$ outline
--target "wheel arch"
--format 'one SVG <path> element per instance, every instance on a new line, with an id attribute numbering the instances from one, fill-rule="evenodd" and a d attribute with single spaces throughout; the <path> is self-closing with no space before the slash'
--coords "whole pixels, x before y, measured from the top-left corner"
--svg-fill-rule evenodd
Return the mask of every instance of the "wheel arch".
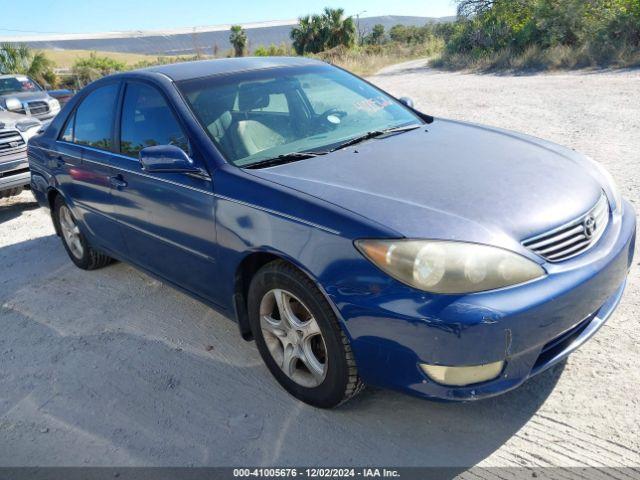
<path id="1" fill-rule="evenodd" d="M 46 196 L 50 211 L 51 216 L 56 234 L 58 236 L 62 236 L 59 228 L 58 223 L 55 219 L 56 212 L 55 211 L 55 202 L 57 197 L 59 196 L 62 198 L 64 198 L 60 192 L 54 187 L 50 187 L 47 191 Z"/>
<path id="2" fill-rule="evenodd" d="M 278 260 L 285 261 L 306 276 L 313 282 L 330 306 L 338 319 L 338 322 L 342 327 L 344 324 L 343 320 L 337 309 L 318 280 L 307 269 L 292 258 L 281 252 L 266 250 L 249 252 L 241 261 L 236 269 L 234 280 L 234 284 L 233 305 L 241 336 L 245 340 L 250 341 L 254 339 L 250 328 L 247 307 L 247 295 L 250 283 L 255 274 L 265 265 Z M 346 335 L 350 337 L 347 330 L 342 328 Z"/>

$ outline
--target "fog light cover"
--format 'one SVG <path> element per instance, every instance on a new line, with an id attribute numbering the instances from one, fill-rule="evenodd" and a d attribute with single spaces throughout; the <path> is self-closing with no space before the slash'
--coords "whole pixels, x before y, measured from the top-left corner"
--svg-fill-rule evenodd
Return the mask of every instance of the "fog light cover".
<path id="1" fill-rule="evenodd" d="M 481 365 L 460 367 L 420 364 L 420 367 L 428 377 L 438 383 L 449 386 L 465 386 L 490 380 L 499 376 L 504 366 L 505 361 L 500 361 Z"/>

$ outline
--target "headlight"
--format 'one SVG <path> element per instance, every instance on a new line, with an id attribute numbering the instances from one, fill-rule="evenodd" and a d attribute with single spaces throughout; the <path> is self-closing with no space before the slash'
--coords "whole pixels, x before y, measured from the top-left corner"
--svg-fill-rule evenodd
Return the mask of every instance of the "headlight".
<path id="1" fill-rule="evenodd" d="M 5 101 L 5 106 L 7 110 L 12 111 L 17 111 L 22 109 L 22 104 L 18 98 L 11 97 L 13 98 L 7 98 Z"/>
<path id="2" fill-rule="evenodd" d="M 610 173 L 598 162 L 589 157 L 584 157 L 591 163 L 604 179 L 606 183 L 612 198 L 609 198 L 610 204 L 612 200 L 614 203 L 611 207 L 612 211 L 621 210 L 622 206 L 622 197 L 618 187 L 616 183 Z"/>
<path id="3" fill-rule="evenodd" d="M 24 132 L 33 128 L 39 127 L 41 126 L 41 122 L 37 120 L 33 119 L 28 119 L 30 120 L 26 120 L 20 121 L 16 123 L 16 127 L 19 131 Z"/>
<path id="4" fill-rule="evenodd" d="M 449 294 L 458 294 L 485 291 L 523 283 L 544 276 L 546 272 L 540 265 L 520 255 L 500 248 L 477 244 L 449 241 L 427 240 L 360 240 L 356 242 L 357 248 L 370 260 L 389 275 L 402 282 L 418 289 L 434 293 Z"/>
<path id="5" fill-rule="evenodd" d="M 59 110 L 60 108 L 60 104 L 58 100 L 54 98 L 50 98 L 48 102 L 51 110 Z"/>

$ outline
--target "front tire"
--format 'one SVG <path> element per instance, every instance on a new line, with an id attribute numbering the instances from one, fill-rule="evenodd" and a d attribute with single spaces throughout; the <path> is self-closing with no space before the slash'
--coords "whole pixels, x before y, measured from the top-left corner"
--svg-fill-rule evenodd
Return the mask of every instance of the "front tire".
<path id="1" fill-rule="evenodd" d="M 322 408 L 334 407 L 350 399 L 362 390 L 364 386 L 358 375 L 354 356 L 348 339 L 342 330 L 334 313 L 327 301 L 312 281 L 296 268 L 283 261 L 275 261 L 264 266 L 256 273 L 249 287 L 248 306 L 250 324 L 259 352 L 268 368 L 276 379 L 290 394 L 308 404 Z"/>
<path id="2" fill-rule="evenodd" d="M 53 218 L 57 230 L 60 234 L 64 246 L 70 258 L 77 267 L 86 270 L 92 270 L 104 267 L 113 261 L 111 258 L 93 249 L 80 229 L 74 216 L 60 195 L 55 197 Z"/>

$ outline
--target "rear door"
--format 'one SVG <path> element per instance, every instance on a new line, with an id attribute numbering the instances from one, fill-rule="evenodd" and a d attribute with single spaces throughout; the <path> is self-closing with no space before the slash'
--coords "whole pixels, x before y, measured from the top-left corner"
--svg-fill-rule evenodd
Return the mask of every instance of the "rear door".
<path id="1" fill-rule="evenodd" d="M 197 153 L 192 151 L 184 128 L 166 98 L 155 86 L 145 82 L 131 81 L 126 84 L 121 107 L 119 131 L 119 153 L 115 167 L 120 186 L 114 189 L 115 216 L 122 227 L 128 251 L 133 260 L 141 266 L 210 301 L 215 301 L 216 255 L 213 187 L 209 174 L 151 173 L 143 171 L 138 159 L 139 151 L 148 146 L 173 144 L 185 150 L 193 159 L 195 164 L 204 166 Z"/>
<path id="2" fill-rule="evenodd" d="M 115 145 L 114 139 L 116 110 L 121 86 L 121 82 L 114 82 L 95 89 L 88 93 L 69 118 L 57 143 L 57 156 L 51 160 L 57 162 L 63 175 L 57 176 L 64 183 L 61 187 L 68 200 L 73 203 L 74 213 L 80 216 L 95 246 L 120 254 L 125 254 L 124 241 L 119 227 L 113 218 L 112 189 L 114 174 L 111 166 Z"/>

